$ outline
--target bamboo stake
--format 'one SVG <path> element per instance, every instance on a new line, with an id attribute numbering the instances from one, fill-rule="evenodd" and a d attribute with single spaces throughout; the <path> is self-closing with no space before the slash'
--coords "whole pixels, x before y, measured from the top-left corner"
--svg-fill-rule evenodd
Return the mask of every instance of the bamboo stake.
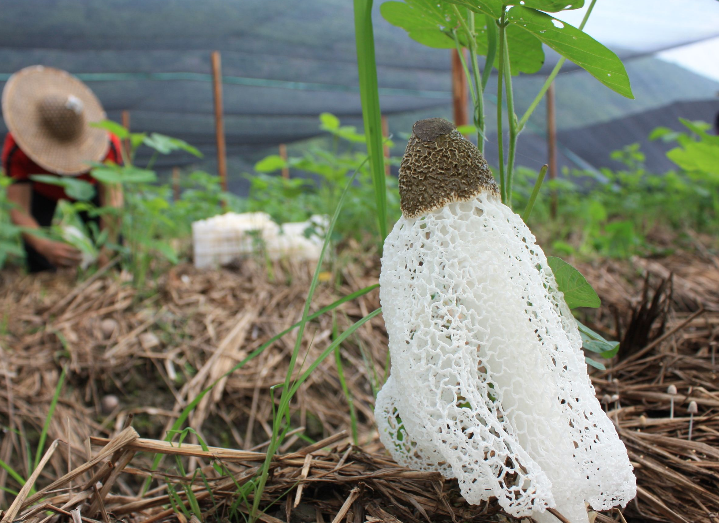
<path id="1" fill-rule="evenodd" d="M 288 156 L 286 144 L 282 143 L 279 146 L 279 155 L 286 163 L 288 159 Z M 289 167 L 286 166 L 282 168 L 282 177 L 288 180 L 290 176 L 289 173 Z"/>
<path id="2" fill-rule="evenodd" d="M 130 130 L 130 114 L 128 110 L 123 110 L 121 113 L 121 122 L 123 127 L 129 132 Z M 131 151 L 131 143 L 129 138 L 123 139 L 123 145 L 125 152 L 126 158 L 130 159 Z"/>
<path id="3" fill-rule="evenodd" d="M 550 181 L 556 180 L 557 176 L 557 158 L 556 135 L 555 93 L 554 82 L 549 87 L 546 94 L 547 106 L 547 117 L 548 154 L 549 176 Z M 550 212 L 552 218 L 556 218 L 558 209 L 558 203 L 556 191 L 552 188 L 551 193 Z"/>
<path id="4" fill-rule="evenodd" d="M 468 103 L 468 87 L 466 75 L 465 76 L 459 53 L 456 49 L 451 49 L 452 78 L 452 88 L 453 110 L 454 122 L 457 127 L 470 124 L 467 111 Z"/>
<path id="5" fill-rule="evenodd" d="M 219 51 L 213 51 L 211 56 L 212 68 L 214 98 L 215 120 L 217 151 L 218 173 L 219 174 L 223 191 L 227 191 L 227 176 L 225 136 L 223 118 L 223 101 L 222 86 L 221 57 Z"/>
<path id="6" fill-rule="evenodd" d="M 180 172 L 179 167 L 174 167 L 172 173 L 172 177 L 173 197 L 174 201 L 178 201 L 180 198 Z"/>

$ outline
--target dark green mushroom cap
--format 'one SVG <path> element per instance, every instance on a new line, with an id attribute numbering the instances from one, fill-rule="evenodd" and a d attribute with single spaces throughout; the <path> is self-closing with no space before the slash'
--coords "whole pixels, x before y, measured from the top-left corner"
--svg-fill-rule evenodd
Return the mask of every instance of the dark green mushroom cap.
<path id="1" fill-rule="evenodd" d="M 440 208 L 452 202 L 470 200 L 484 190 L 499 196 L 499 190 L 487 163 L 476 146 L 462 136 L 450 122 L 441 118 L 431 118 L 415 122 L 399 171 L 399 188 L 401 211 L 406 218 L 414 218 Z"/>

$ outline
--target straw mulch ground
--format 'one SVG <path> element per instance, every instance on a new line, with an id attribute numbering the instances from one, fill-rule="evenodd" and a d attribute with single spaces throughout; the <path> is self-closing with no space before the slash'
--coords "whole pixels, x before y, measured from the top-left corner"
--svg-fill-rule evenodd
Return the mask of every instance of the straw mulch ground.
<path id="1" fill-rule="evenodd" d="M 77 286 L 68 276 L 25 277 L 7 272 L 0 275 L 0 347 L 0 425 L 6 427 L 0 445 L 0 458 L 25 478 L 63 366 L 68 376 L 49 428 L 47 452 L 34 476 L 41 492 L 22 491 L 18 497 L 3 493 L 4 520 L 46 521 L 49 515 L 80 522 L 187 520 L 169 506 L 168 482 L 185 502 L 184 486 L 194 489 L 204 521 L 247 513 L 247 504 L 237 499 L 238 486 L 247 485 L 265 456 L 262 451 L 271 431 L 271 386 L 283 381 L 295 337 L 290 333 L 224 381 L 198 406 L 189 423 L 212 448 L 205 452 L 191 435 L 180 448 L 160 441 L 187 403 L 262 343 L 299 320 L 310 276 L 307 267 L 274 266 L 269 280 L 265 268 L 248 261 L 233 268 L 203 273 L 183 264 L 159 276 L 154 292 L 140 294 L 112 270 Z M 719 261 L 707 253 L 701 255 L 675 254 L 671 258 L 599 263 L 580 267 L 605 302 L 601 310 L 587 313 L 586 324 L 602 333 L 625 340 L 620 356 L 592 376 L 598 393 L 627 446 L 638 477 L 639 495 L 625 510 L 596 515 L 596 521 L 719 522 L 719 350 Z M 394 464 L 377 441 L 372 419 L 373 391 L 386 373 L 386 337 L 381 318 L 375 318 L 342 344 L 341 356 L 347 387 L 353 398 L 359 447 L 349 445 L 350 415 L 334 355 L 326 358 L 293 403 L 293 432 L 273 464 L 273 473 L 263 496 L 264 522 L 335 522 L 507 521 L 494 503 L 472 508 L 463 502 L 455 483 L 432 474 L 407 471 Z M 336 334 L 379 306 L 376 290 L 311 323 L 304 337 L 305 366 L 319 356 Z M 377 281 L 376 257 L 369 255 L 324 275 L 312 311 Z M 171 455 L 152 473 L 153 453 L 182 455 L 185 478 Z M 21 489 L 4 468 L 0 470 L 0 485 L 16 491 Z M 142 481 L 151 474 L 155 479 L 149 492 L 139 496 Z M 688 414 L 689 402 L 696 402 L 697 414 Z M 671 384 L 678 390 L 674 396 L 666 392 Z"/>

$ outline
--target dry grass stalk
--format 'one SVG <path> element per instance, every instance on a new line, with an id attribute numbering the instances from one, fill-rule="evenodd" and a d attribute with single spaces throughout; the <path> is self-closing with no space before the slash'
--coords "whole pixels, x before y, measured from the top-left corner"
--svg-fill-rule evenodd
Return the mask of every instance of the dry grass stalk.
<path id="1" fill-rule="evenodd" d="M 41 428 L 62 364 L 68 368 L 68 383 L 49 428 L 48 438 L 65 440 L 67 451 L 49 455 L 37 477 L 43 489 L 33 496 L 15 499 L 15 514 L 38 523 L 43 510 L 90 523 L 122 516 L 145 522 L 185 518 L 168 508 L 169 496 L 162 484 L 174 484 L 183 502 L 189 506 L 182 484 L 190 486 L 208 519 L 224 517 L 236 498 L 237 484 L 247 485 L 264 459 L 263 446 L 271 431 L 268 421 L 273 406 L 267 389 L 282 381 L 294 342 L 292 333 L 275 343 L 263 354 L 226 378 L 193 415 L 190 423 L 210 446 L 209 452 L 194 443 L 170 444 L 160 440 L 191 398 L 266 340 L 299 320 L 309 277 L 308 267 L 274 266 L 274 281 L 269 280 L 263 268 L 246 262 L 239 272 L 202 273 L 186 265 L 174 268 L 157 282 L 157 292 L 149 296 L 135 292 L 123 277 L 108 273 L 75 287 L 70 279 L 5 275 L 0 292 L 0 308 L 8 311 L 7 328 L 0 336 L 6 355 L 0 374 L 0 418 L 12 430 L 0 445 L 0 458 L 17 466 L 26 478 L 30 473 L 22 439 Z M 605 307 L 585 317 L 589 326 L 609 336 L 625 331 L 632 314 L 642 304 L 643 283 L 634 279 L 637 267 L 645 269 L 650 283 L 674 273 L 674 287 L 663 336 L 659 329 L 649 332 L 649 343 L 624 361 L 593 377 L 598 396 L 619 396 L 606 406 L 629 450 L 640 484 L 639 496 L 625 511 L 629 520 L 712 522 L 719 510 L 719 365 L 711 364 L 711 351 L 719 342 L 719 269 L 697 258 L 676 255 L 664 260 L 634 260 L 630 265 L 612 261 L 580 267 L 602 297 Z M 265 523 L 277 523 L 311 508 L 313 522 L 333 521 L 343 509 L 348 522 L 497 521 L 503 517 L 494 503 L 469 508 L 458 495 L 456 484 L 442 480 L 437 474 L 404 470 L 391 461 L 377 440 L 372 418 L 373 388 L 385 380 L 386 335 L 380 318 L 365 325 L 342 348 L 345 377 L 355 402 L 361 449 L 344 444 L 351 421 L 332 357 L 322 363 L 293 403 L 297 426 L 293 438 L 306 434 L 322 442 L 300 448 L 295 438 L 273 462 L 273 475 L 263 496 L 264 507 L 287 495 L 287 508 L 261 515 Z M 313 311 L 353 291 L 376 282 L 377 264 L 368 256 L 340 269 L 343 286 L 320 285 Z M 331 342 L 332 324 L 328 314 L 309 324 L 303 347 L 310 362 Z M 341 330 L 378 306 L 376 291 L 341 307 L 336 315 Z M 207 477 L 209 491 L 198 475 L 181 476 L 172 465 L 175 456 L 191 460 Z M 137 496 L 139 481 L 150 475 L 159 486 L 145 496 Z M 689 422 L 687 407 L 692 400 L 698 405 L 692 441 L 687 441 Z M 120 406 L 102 415 L 102 398 L 109 393 L 119 397 Z M 172 457 L 152 473 L 148 454 L 155 452 Z M 668 384 L 676 387 L 674 420 L 669 418 Z M 142 345 L 140 335 L 150 333 L 160 342 Z M 134 416 L 134 426 L 149 438 L 140 438 L 133 429 L 122 427 Z M 19 486 L 0 473 L 0 484 L 18 490 Z M 616 520 L 617 514 L 598 514 L 596 521 Z M 88 437 L 98 453 L 89 455 L 84 442 Z M 102 321 L 113 319 L 112 329 L 102 329 Z M 222 475 L 213 470 L 211 463 L 223 464 Z"/>

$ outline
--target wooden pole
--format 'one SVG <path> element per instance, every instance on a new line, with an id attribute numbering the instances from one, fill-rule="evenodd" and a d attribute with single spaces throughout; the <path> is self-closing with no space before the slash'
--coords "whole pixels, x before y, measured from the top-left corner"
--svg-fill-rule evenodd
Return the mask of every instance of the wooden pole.
<path id="1" fill-rule="evenodd" d="M 173 197 L 176 202 L 180 199 L 180 171 L 179 167 L 174 167 L 172 171 L 172 177 Z"/>
<path id="2" fill-rule="evenodd" d="M 221 65 L 221 59 L 219 51 L 213 51 L 211 57 L 214 94 L 215 123 L 216 131 L 218 173 L 220 177 L 221 185 L 223 191 L 227 191 L 227 177 L 226 156 L 225 135 L 224 131 L 223 114 L 222 82 Z"/>
<path id="3" fill-rule="evenodd" d="M 279 155 L 286 163 L 288 159 L 288 156 L 286 144 L 281 143 L 279 146 Z M 289 167 L 282 167 L 282 177 L 286 179 L 290 179 L 289 171 Z"/>
<path id="4" fill-rule="evenodd" d="M 468 88 L 467 79 L 462 66 L 460 56 L 456 49 L 451 49 L 452 75 L 452 90 L 453 106 L 454 122 L 456 126 L 468 125 L 469 121 L 467 109 L 468 107 Z"/>
<path id="5" fill-rule="evenodd" d="M 554 83 L 552 83 L 548 89 L 546 95 L 547 126 L 548 148 L 548 162 L 549 180 L 556 180 L 557 176 L 557 152 L 556 129 L 555 94 Z M 550 210 L 552 219 L 557 217 L 558 201 L 556 192 L 553 188 L 551 192 Z"/>
<path id="6" fill-rule="evenodd" d="M 128 110 L 123 110 L 121 113 L 121 122 L 123 127 L 128 131 L 130 131 L 130 114 Z M 123 141 L 123 146 L 125 150 L 126 158 L 130 159 L 131 153 L 131 143 L 129 138 L 124 140 Z"/>
<path id="7" fill-rule="evenodd" d="M 382 134 L 385 139 L 389 136 L 389 126 L 387 117 L 383 114 L 381 117 Z M 384 156 L 387 160 L 390 158 L 390 150 L 389 145 L 385 144 L 383 146 Z M 387 177 L 391 174 L 390 165 L 388 161 L 385 161 L 385 173 Z"/>

